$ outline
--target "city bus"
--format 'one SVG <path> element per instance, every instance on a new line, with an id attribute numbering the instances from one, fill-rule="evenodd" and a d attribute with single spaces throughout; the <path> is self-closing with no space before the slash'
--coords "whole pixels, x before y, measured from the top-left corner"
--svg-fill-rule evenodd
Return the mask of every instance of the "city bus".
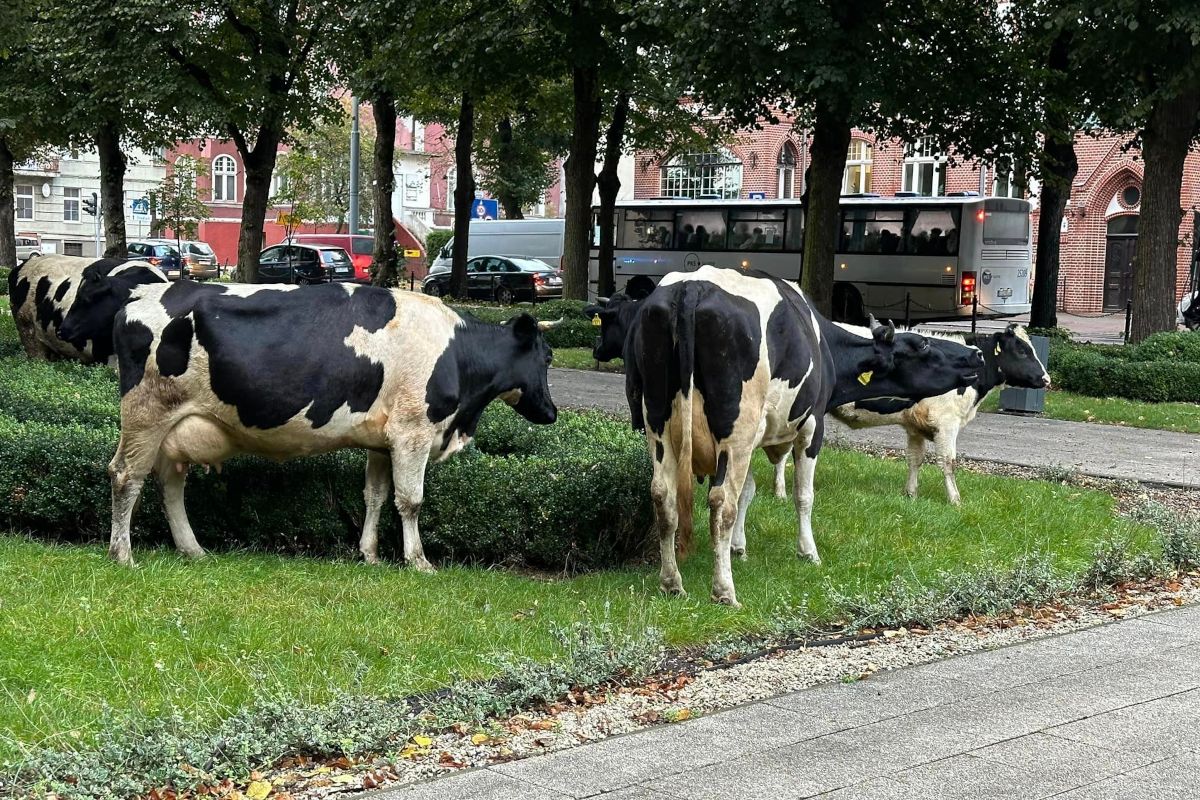
<path id="1" fill-rule="evenodd" d="M 848 195 L 840 199 L 839 232 L 834 261 L 834 317 L 859 322 L 870 312 L 881 318 L 920 321 L 970 317 L 976 301 L 979 317 L 994 318 L 1028 313 L 1032 281 L 1031 205 L 1027 200 L 986 197 L 970 194 L 943 197 Z M 797 200 L 660 199 L 617 203 L 613 273 L 618 290 L 634 275 L 646 275 L 657 283 L 667 272 L 693 270 L 704 264 L 762 272 L 788 280 L 800 279 L 804 216 Z M 593 245 L 589 266 L 593 294 L 597 283 L 598 249 Z"/>

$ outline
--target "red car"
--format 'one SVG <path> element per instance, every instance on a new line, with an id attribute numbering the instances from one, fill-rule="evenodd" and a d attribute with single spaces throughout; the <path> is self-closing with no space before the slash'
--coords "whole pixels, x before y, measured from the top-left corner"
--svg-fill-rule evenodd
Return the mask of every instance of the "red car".
<path id="1" fill-rule="evenodd" d="M 289 240 L 297 244 L 322 245 L 329 245 L 342 248 L 350 255 L 354 268 L 354 280 L 364 282 L 369 282 L 370 278 L 369 270 L 373 260 L 373 251 L 374 243 L 373 236 L 331 233 L 315 233 L 311 234 L 295 234 Z"/>

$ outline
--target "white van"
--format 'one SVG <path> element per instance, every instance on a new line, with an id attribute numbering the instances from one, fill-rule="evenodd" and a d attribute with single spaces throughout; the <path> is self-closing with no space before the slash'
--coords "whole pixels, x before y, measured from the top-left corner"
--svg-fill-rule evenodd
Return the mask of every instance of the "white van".
<path id="1" fill-rule="evenodd" d="M 560 219 L 497 220 L 470 220 L 468 258 L 484 255 L 533 258 L 556 268 L 561 266 L 565 225 L 565 220 Z M 430 274 L 451 270 L 452 238 L 439 252 L 431 267 Z"/>

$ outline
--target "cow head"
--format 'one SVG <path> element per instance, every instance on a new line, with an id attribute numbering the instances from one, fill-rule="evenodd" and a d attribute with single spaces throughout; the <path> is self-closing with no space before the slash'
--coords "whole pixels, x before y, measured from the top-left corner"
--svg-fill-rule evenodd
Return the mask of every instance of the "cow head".
<path id="1" fill-rule="evenodd" d="M 511 360 L 504 367 L 505 383 L 509 388 L 502 396 L 519 414 L 535 424 L 551 424 L 557 419 L 557 410 L 549 392 L 548 370 L 552 357 L 552 351 L 542 335 L 542 331 L 549 329 L 558 323 L 537 322 L 530 314 L 522 314 L 506 323 L 513 347 Z"/>
<path id="2" fill-rule="evenodd" d="M 133 289 L 138 285 L 168 281 L 162 272 L 146 263 L 133 262 L 107 272 L 103 264 L 93 264 L 85 269 L 73 302 L 58 332 L 59 338 L 83 352 L 89 341 L 93 343 L 93 358 L 103 360 L 110 356 L 113 324 L 115 316 L 128 300 Z"/>
<path id="3" fill-rule="evenodd" d="M 583 314 L 593 321 L 599 320 L 599 333 L 593 351 L 593 357 L 598 361 L 609 361 L 622 357 L 626 340 L 640 305 L 640 299 L 632 299 L 621 292 L 610 298 L 599 298 L 601 304 L 588 306 L 583 309 Z"/>
<path id="4" fill-rule="evenodd" d="M 840 376 L 839 385 L 851 388 L 856 399 L 900 397 L 917 400 L 973 385 L 978 379 L 985 365 L 979 349 L 948 340 L 928 337 L 912 332 L 895 332 L 893 324 L 881 325 L 871 316 L 869 333 L 873 342 L 873 354 L 855 366 L 853 380 L 858 386 L 846 383 L 847 376 Z"/>
<path id="5" fill-rule="evenodd" d="M 1051 381 L 1047 371 L 1034 350 L 1026 332 L 1021 326 L 1012 323 L 1003 331 L 992 336 L 992 353 L 988 360 L 994 362 L 1002 380 L 1006 385 L 1034 389 L 1049 388 Z"/>

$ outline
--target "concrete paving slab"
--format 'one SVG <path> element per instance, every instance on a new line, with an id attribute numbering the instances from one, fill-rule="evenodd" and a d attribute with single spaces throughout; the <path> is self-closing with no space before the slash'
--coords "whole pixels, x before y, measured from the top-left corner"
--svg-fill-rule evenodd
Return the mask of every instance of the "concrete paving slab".
<path id="1" fill-rule="evenodd" d="M 1152 783 L 1148 783 L 1122 775 L 1054 796 L 1055 800 L 1195 800 L 1196 795 L 1195 789 L 1180 790 L 1157 786 Z"/>
<path id="2" fill-rule="evenodd" d="M 824 686 L 769 700 L 770 704 L 817 718 L 834 726 L 830 732 L 847 729 L 989 693 L 994 689 L 972 682 L 962 681 L 932 673 L 923 667 L 913 667 L 878 674 L 850 685 Z"/>
<path id="3" fill-rule="evenodd" d="M 1200 689 L 1126 707 L 1075 722 L 1049 728 L 1046 733 L 1100 747 L 1130 751 L 1159 758 L 1168 758 L 1192 751 L 1200 739 Z"/>
<path id="4" fill-rule="evenodd" d="M 375 800 L 445 800 L 459 800 L 470 797 L 474 800 L 572 800 L 570 795 L 550 791 L 500 774 L 490 769 L 481 769 L 455 776 L 452 780 L 443 780 L 420 784 L 398 791 L 383 791 L 368 795 Z"/>
<path id="5" fill-rule="evenodd" d="M 1112 750 L 1062 738 L 1050 734 L 1036 733 L 1031 735 L 1008 740 L 973 751 L 971 755 L 990 763 L 995 762 L 1015 768 L 1029 769 L 1035 764 L 1038 769 L 1062 776 L 1073 788 L 1085 786 L 1145 765 L 1153 761 L 1153 757 L 1129 751 Z M 1051 792 L 1040 790 L 1033 795 L 1040 796 Z"/>
<path id="6" fill-rule="evenodd" d="M 892 776 L 898 787 L 900 797 L 938 798 L 942 800 L 1007 800 L 1039 793 L 1054 793 L 1077 788 L 1079 784 L 1062 774 L 1051 771 L 1039 763 L 1016 766 L 984 760 L 968 754 L 912 768 Z"/>

